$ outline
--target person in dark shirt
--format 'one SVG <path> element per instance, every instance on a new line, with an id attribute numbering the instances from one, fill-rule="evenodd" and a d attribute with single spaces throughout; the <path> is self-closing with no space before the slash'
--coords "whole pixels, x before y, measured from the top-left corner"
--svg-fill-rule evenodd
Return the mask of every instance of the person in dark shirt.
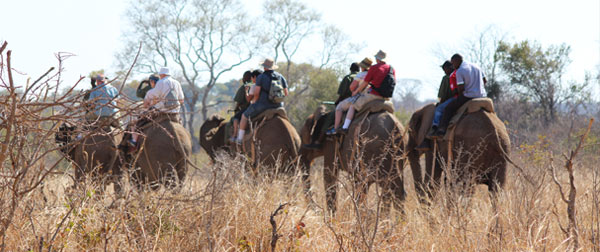
<path id="1" fill-rule="evenodd" d="M 144 99 L 145 97 L 147 92 L 153 88 L 159 80 L 160 79 L 158 75 L 156 74 L 151 74 L 148 80 L 143 80 L 139 85 L 136 91 L 136 97 Z M 143 85 L 146 84 L 145 86 Z"/>
<path id="2" fill-rule="evenodd" d="M 324 142 L 326 134 L 328 128 L 334 125 L 335 115 L 335 110 L 324 115 L 317 123 L 313 134 L 311 137 L 312 142 L 302 146 L 305 148 L 310 149 L 317 150 L 322 148 L 322 143 Z M 350 74 L 346 75 L 342 80 L 338 88 L 338 98 L 335 103 L 336 106 L 342 101 L 347 98 L 351 97 L 352 93 L 350 86 L 354 80 L 359 70 L 359 62 L 353 62 L 350 67 Z"/>
<path id="3" fill-rule="evenodd" d="M 252 71 L 246 71 L 243 75 L 242 82 L 236 93 L 234 97 L 235 106 L 234 111 L 235 113 L 232 119 L 233 125 L 233 132 L 232 137 L 229 141 L 235 141 L 235 137 L 233 137 L 238 130 L 239 124 L 240 119 L 241 121 L 242 114 L 250 105 L 250 96 L 248 95 L 250 88 L 253 84 L 252 77 Z"/>

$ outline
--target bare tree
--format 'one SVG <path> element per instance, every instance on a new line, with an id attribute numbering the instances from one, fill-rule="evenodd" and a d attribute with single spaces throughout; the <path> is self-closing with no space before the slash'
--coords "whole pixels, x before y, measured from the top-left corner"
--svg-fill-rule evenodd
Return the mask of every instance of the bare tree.
<path id="1" fill-rule="evenodd" d="M 149 73 L 156 72 L 158 67 L 170 65 L 176 66 L 176 73 L 189 87 L 190 93 L 186 94 L 185 101 L 190 113 L 187 126 L 192 134 L 196 111 L 200 110 L 205 120 L 209 109 L 219 102 L 210 104 L 209 93 L 222 75 L 251 59 L 262 37 L 254 35 L 248 17 L 237 0 L 172 0 L 164 1 L 152 0 L 148 1 L 133 0 L 127 14 L 132 29 L 123 35 L 128 45 L 118 56 L 123 66 L 135 51 L 138 42 L 142 40 L 143 48 L 139 62 L 135 69 L 138 73 Z M 197 106 L 200 101 L 201 107 Z"/>
<path id="2" fill-rule="evenodd" d="M 315 32 L 318 23 L 321 19 L 321 15 L 314 10 L 309 8 L 306 4 L 295 0 L 277 0 L 273 1 L 265 1 L 264 6 L 267 30 L 271 40 L 272 46 L 275 54 L 274 58 L 276 62 L 281 51 L 287 63 L 286 70 L 284 76 L 288 78 L 291 63 L 293 57 L 297 52 L 302 42 L 311 34 Z"/>
<path id="3" fill-rule="evenodd" d="M 320 32 L 320 36 L 323 43 L 320 53 L 320 59 L 319 68 L 323 68 L 329 66 L 335 67 L 347 62 L 352 56 L 357 54 L 354 52 L 359 52 L 364 46 L 360 44 L 350 42 L 350 37 L 337 27 L 333 25 L 326 25 Z"/>

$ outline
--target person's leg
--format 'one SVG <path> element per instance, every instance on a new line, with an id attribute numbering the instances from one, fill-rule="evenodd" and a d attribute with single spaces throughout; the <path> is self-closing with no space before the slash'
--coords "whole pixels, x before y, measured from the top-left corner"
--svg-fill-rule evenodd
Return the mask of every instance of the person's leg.
<path id="1" fill-rule="evenodd" d="M 467 98 L 461 95 L 457 98 L 449 103 L 446 107 L 443 113 L 443 115 L 437 130 L 434 135 L 437 136 L 443 136 L 446 132 L 448 126 L 452 118 L 460 107 L 468 101 L 471 99 Z"/>
<path id="2" fill-rule="evenodd" d="M 345 119 L 344 124 L 342 127 L 343 130 L 347 130 L 348 129 L 350 125 L 356 110 L 354 106 L 352 105 L 351 105 L 348 111 Z"/>
<path id="3" fill-rule="evenodd" d="M 231 141 L 234 141 L 236 139 L 235 135 L 238 131 L 239 127 L 239 123 L 240 124 L 238 119 L 236 118 L 234 118 L 233 121 L 233 129 L 232 133 L 233 132 L 230 138 Z"/>
<path id="4" fill-rule="evenodd" d="M 456 99 L 457 98 L 453 97 L 449 99 L 448 99 L 442 103 L 437 106 L 435 110 L 434 117 L 432 124 L 432 126 L 439 126 L 439 124 L 440 122 L 445 109 L 449 103 Z"/>
<path id="5" fill-rule="evenodd" d="M 248 120 L 245 114 L 243 114 L 241 120 L 239 124 L 239 129 L 237 132 L 238 134 L 236 139 L 234 140 L 238 143 L 241 143 L 245 134 L 245 129 L 247 128 L 247 124 Z"/>

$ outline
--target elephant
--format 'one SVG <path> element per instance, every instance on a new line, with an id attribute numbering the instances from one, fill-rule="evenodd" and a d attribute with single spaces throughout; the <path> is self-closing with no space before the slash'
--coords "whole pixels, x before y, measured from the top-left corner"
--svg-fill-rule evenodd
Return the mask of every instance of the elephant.
<path id="1" fill-rule="evenodd" d="M 492 198 L 495 198 L 496 193 L 502 188 L 506 181 L 506 170 L 509 159 L 508 155 L 511 145 L 507 131 L 503 123 L 493 112 L 489 112 L 483 109 L 464 114 L 462 118 L 456 123 L 452 142 L 448 139 L 438 139 L 435 147 L 425 152 L 426 158 L 425 176 L 423 178 L 419 161 L 422 154 L 414 148 L 421 143 L 430 127 L 435 108 L 435 104 L 428 104 L 413 113 L 409 121 L 409 140 L 407 146 L 408 157 L 413 175 L 416 191 L 421 200 L 433 196 L 436 186 L 440 184 L 444 164 L 452 164 L 446 169 L 451 168 L 454 172 L 456 183 L 460 183 L 467 187 L 467 193 L 471 183 L 486 184 Z M 450 160 L 448 160 L 450 144 L 451 146 Z M 434 161 L 434 156 L 441 157 Z"/>
<path id="2" fill-rule="evenodd" d="M 329 138 L 324 142 L 322 148 L 318 150 L 302 148 L 300 152 L 302 168 L 304 172 L 303 179 L 308 200 L 312 202 L 308 191 L 311 183 L 308 175 L 314 159 L 320 156 L 324 156 L 324 181 L 327 206 L 330 211 L 335 214 L 337 208 L 336 204 L 337 198 L 337 181 L 340 168 L 355 176 L 354 184 L 359 192 L 359 197 L 365 196 L 369 186 L 375 183 L 379 184 L 384 191 L 384 206 L 389 207 L 391 202 L 400 210 L 402 210 L 401 202 L 405 201 L 406 193 L 404 189 L 402 172 L 404 163 L 403 156 L 407 136 L 402 125 L 394 115 L 387 111 L 380 111 L 366 115 L 364 121 L 360 122 L 359 116 L 355 117 L 356 122 L 351 125 L 348 135 L 343 137 Z M 316 124 L 319 116 L 325 110 L 319 107 L 316 112 L 308 117 L 300 131 L 303 144 L 309 144 L 311 136 L 311 131 Z M 354 131 L 355 137 L 350 136 Z"/>
<path id="3" fill-rule="evenodd" d="M 279 165 L 283 168 L 282 172 L 293 172 L 292 166 L 292 162 L 297 159 L 301 142 L 298 133 L 285 116 L 277 113 L 273 113 L 269 116 L 265 116 L 263 121 L 260 115 L 256 121 L 252 123 L 252 130 L 249 130 L 241 145 L 237 147 L 233 145 L 229 146 L 225 142 L 224 134 L 226 126 L 223 118 L 217 115 L 213 115 L 206 121 L 202 125 L 200 131 L 200 144 L 206 151 L 213 160 L 218 150 L 232 150 L 228 152 L 240 151 L 249 157 L 253 170 L 260 165 L 273 168 Z"/>
<path id="4" fill-rule="evenodd" d="M 223 150 L 231 154 L 229 146 L 226 142 L 225 136 L 226 126 L 227 123 L 224 118 L 217 115 L 213 115 L 206 120 L 202 125 L 199 132 L 200 137 L 200 146 L 204 149 L 214 163 L 218 151 Z"/>
<path id="5" fill-rule="evenodd" d="M 67 156 L 72 162 L 75 172 L 75 179 L 76 185 L 81 182 L 85 175 L 89 175 L 93 181 L 101 181 L 105 176 L 109 175 L 109 181 L 114 182 L 116 192 L 120 192 L 120 183 L 118 183 L 121 176 L 121 168 L 122 160 L 117 149 L 117 144 L 119 136 L 113 128 L 107 127 L 84 127 L 83 130 L 78 130 L 77 126 L 64 122 L 60 126 L 58 131 L 55 136 L 55 141 L 59 144 L 61 152 Z M 83 137 L 80 139 L 75 139 L 78 132 Z"/>
<path id="6" fill-rule="evenodd" d="M 191 137 L 189 133 L 179 121 L 179 117 L 168 114 L 159 115 L 151 119 L 149 123 L 141 127 L 141 131 L 138 140 L 138 151 L 132 154 L 127 152 L 123 146 L 127 146 L 127 138 L 123 137 L 119 148 L 124 154 L 126 164 L 133 169 L 132 176 L 132 180 L 140 187 L 147 184 L 153 189 L 156 189 L 161 183 L 169 188 L 172 188 L 182 184 L 185 178 L 190 160 L 192 149 Z"/>

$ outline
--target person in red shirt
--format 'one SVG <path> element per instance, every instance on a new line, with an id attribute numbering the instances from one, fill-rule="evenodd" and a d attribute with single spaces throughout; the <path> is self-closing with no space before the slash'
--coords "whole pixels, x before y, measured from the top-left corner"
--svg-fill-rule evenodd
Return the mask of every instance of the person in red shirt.
<path id="1" fill-rule="evenodd" d="M 363 109 L 364 105 L 372 101 L 380 99 L 386 99 L 371 87 L 379 88 L 385 77 L 391 69 L 389 64 L 386 63 L 386 53 L 380 49 L 379 51 L 375 56 L 376 64 L 370 67 L 366 76 L 359 84 L 358 88 L 353 91 L 354 102 L 349 109 L 340 133 L 345 133 L 348 129 L 355 113 L 355 111 L 359 111 Z M 361 94 L 362 92 L 369 84 L 370 86 L 366 94 Z M 339 133 L 337 128 L 335 133 Z M 393 73 L 395 77 L 395 70 Z"/>

